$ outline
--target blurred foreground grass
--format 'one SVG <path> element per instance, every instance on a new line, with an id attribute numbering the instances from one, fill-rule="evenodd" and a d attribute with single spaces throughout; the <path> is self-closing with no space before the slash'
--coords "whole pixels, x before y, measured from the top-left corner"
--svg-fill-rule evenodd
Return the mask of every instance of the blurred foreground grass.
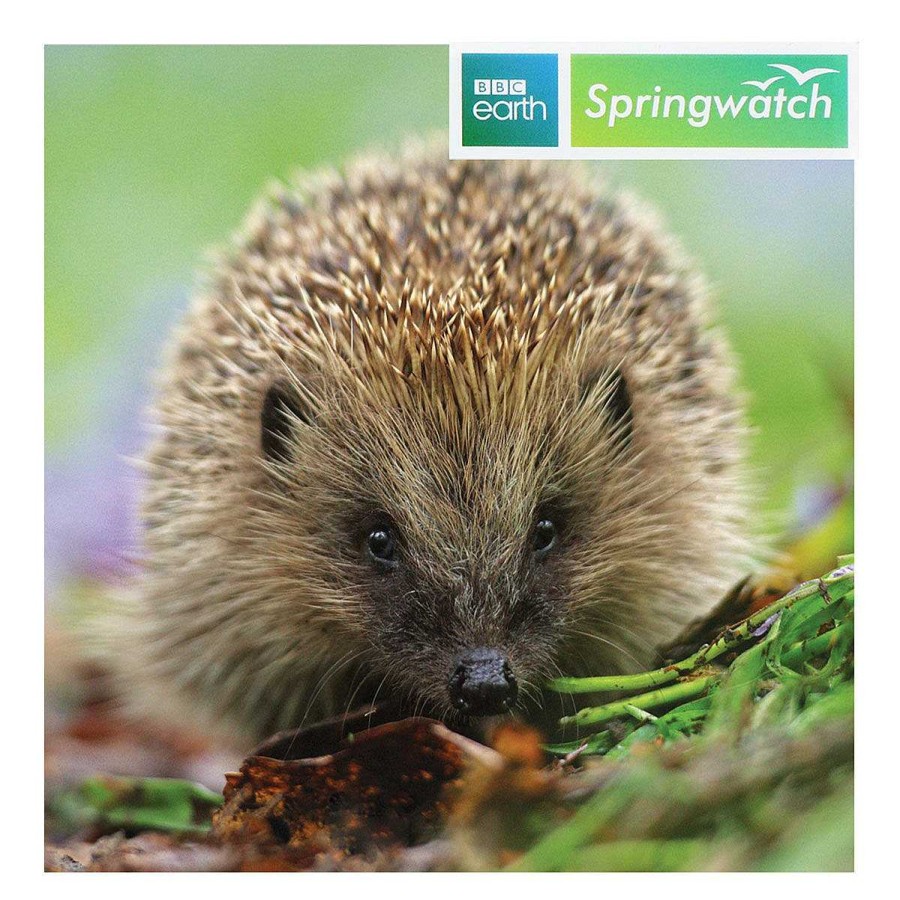
<path id="1" fill-rule="evenodd" d="M 804 584 L 725 631 L 688 658 L 655 671 L 620 677 L 555 680 L 553 689 L 567 693 L 618 691 L 632 696 L 580 710 L 566 720 L 596 733 L 549 748 L 569 760 L 585 755 L 602 757 L 602 785 L 569 821 L 546 834 L 514 864 L 517 869 L 693 870 L 697 869 L 848 870 L 853 867 L 853 648 L 854 568 L 848 556 L 836 570 Z M 737 656 L 723 669 L 715 662 L 737 648 Z"/>

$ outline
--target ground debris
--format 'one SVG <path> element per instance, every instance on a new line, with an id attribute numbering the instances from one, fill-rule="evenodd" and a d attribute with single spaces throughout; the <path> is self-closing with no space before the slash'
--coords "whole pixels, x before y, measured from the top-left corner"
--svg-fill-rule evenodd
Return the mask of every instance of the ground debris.
<path id="1" fill-rule="evenodd" d="M 298 760 L 281 760 L 260 756 L 249 756 L 238 772 L 227 775 L 224 807 L 214 815 L 213 833 L 219 840 L 294 847 L 327 846 L 330 850 L 346 855 L 417 845 L 435 835 L 448 810 L 445 789 L 459 780 L 465 760 L 464 740 L 433 720 L 408 719 L 376 727 L 352 737 L 343 747 L 330 755 Z"/>
<path id="2" fill-rule="evenodd" d="M 371 707 L 266 739 L 224 780 L 218 773 L 237 767 L 238 755 L 208 778 L 196 779 L 198 761 L 207 767 L 222 754 L 185 736 L 134 731 L 98 708 L 60 719 L 48 736 L 48 829 L 45 866 L 48 871 L 204 871 L 743 870 L 850 869 L 853 864 L 853 558 L 841 556 L 838 569 L 791 590 L 739 587 L 690 639 L 697 659 L 670 664 L 656 671 L 613 677 L 618 690 L 638 691 L 604 730 L 577 734 L 569 744 L 547 745 L 534 729 L 511 719 L 488 730 L 473 730 L 485 744 L 429 718 L 399 718 L 396 709 Z M 135 747 L 130 777 L 95 775 L 108 747 Z M 650 691 L 681 691 L 692 679 L 714 681 L 710 689 L 661 707 L 636 702 Z M 225 781 L 224 798 L 193 782 Z M 167 746 L 165 778 L 151 778 Z"/>

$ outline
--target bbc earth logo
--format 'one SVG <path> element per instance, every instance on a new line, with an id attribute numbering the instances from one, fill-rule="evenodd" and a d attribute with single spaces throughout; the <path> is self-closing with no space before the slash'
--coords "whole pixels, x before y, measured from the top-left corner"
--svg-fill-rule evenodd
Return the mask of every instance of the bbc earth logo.
<path id="1" fill-rule="evenodd" d="M 464 146 L 506 147 L 556 147 L 558 142 L 558 54 L 497 54 L 462 53 L 462 126 Z"/>

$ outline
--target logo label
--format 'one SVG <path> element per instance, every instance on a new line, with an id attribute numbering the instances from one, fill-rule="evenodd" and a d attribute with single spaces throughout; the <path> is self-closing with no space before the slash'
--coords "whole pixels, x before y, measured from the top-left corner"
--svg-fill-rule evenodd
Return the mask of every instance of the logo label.
<path id="1" fill-rule="evenodd" d="M 856 153 L 856 51 L 852 45 L 679 45 L 661 46 L 619 45 L 549 45 L 530 45 L 452 45 L 450 49 L 450 158 L 854 158 Z"/>
<path id="2" fill-rule="evenodd" d="M 463 53 L 462 58 L 461 116 L 463 145 L 477 147 L 554 147 L 558 145 L 558 59 L 556 54 Z"/>
<path id="3" fill-rule="evenodd" d="M 576 54 L 571 57 L 571 143 L 573 147 L 848 148 L 848 68 L 846 56 L 677 54 L 667 55 L 633 54 L 595 55 Z"/>

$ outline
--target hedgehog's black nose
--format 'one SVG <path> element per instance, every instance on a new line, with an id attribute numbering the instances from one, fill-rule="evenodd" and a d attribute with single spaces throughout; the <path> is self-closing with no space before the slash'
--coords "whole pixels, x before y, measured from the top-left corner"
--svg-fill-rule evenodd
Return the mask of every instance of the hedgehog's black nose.
<path id="1" fill-rule="evenodd" d="M 516 679 L 510 669 L 507 658 L 495 649 L 479 648 L 463 653 L 459 658 L 449 683 L 451 702 L 462 713 L 472 716 L 484 716 L 501 714 L 509 711 L 515 703 L 518 691 Z"/>

